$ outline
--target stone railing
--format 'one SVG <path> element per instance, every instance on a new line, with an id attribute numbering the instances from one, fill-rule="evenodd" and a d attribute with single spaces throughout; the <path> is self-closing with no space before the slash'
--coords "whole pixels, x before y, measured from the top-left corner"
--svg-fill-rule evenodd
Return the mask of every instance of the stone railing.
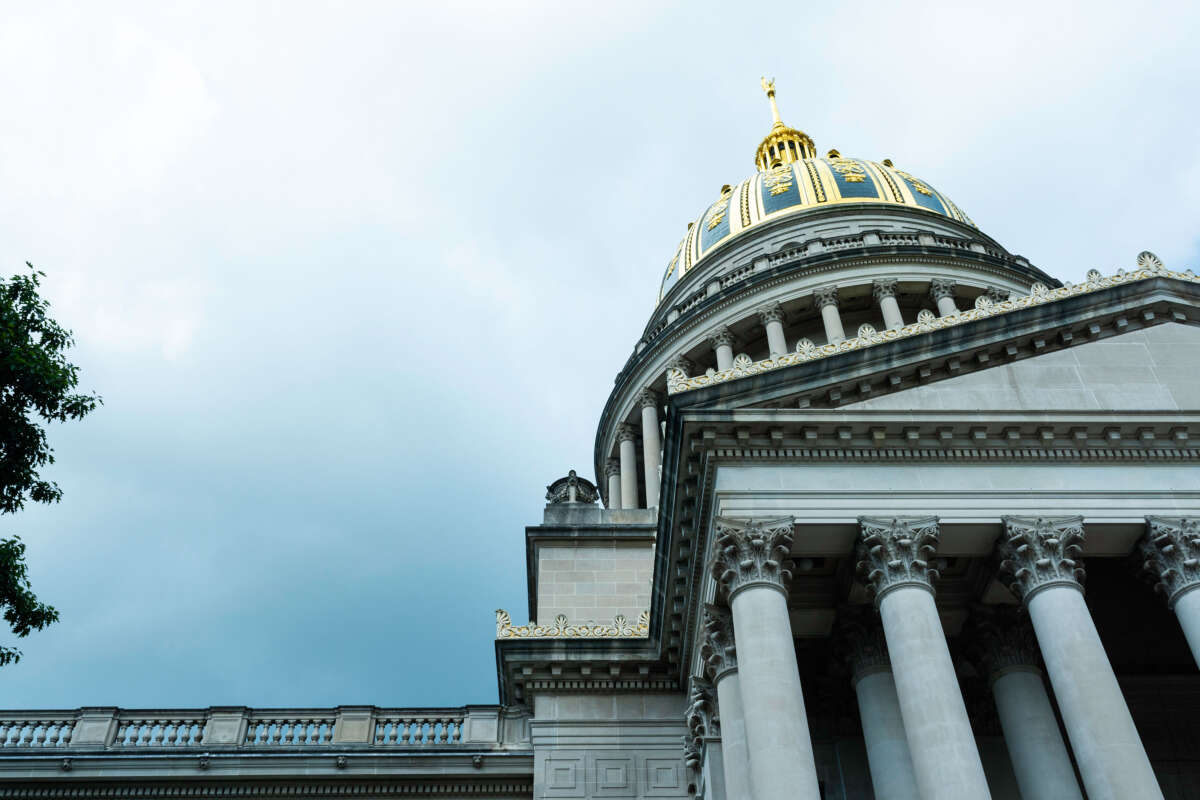
<path id="1" fill-rule="evenodd" d="M 301 748 L 461 748 L 528 747 L 526 721 L 519 711 L 495 706 L 473 706 L 445 709 L 388 709 L 369 706 L 342 706 L 329 709 L 251 709 L 243 707 L 216 707 L 194 710 L 131 710 L 108 707 L 88 707 L 66 711 L 0 711 L 0 756 L 41 751 L 97 750 L 134 753 L 155 750 L 177 750 Z"/>

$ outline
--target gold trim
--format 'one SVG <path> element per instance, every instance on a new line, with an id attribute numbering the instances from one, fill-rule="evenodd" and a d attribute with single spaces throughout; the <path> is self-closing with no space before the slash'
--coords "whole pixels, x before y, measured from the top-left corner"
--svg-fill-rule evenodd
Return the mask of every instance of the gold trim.
<path id="1" fill-rule="evenodd" d="M 569 624 L 566 615 L 557 615 L 552 625 L 539 625 L 533 622 L 520 626 L 512 626 L 510 614 L 500 608 L 496 611 L 497 639 L 545 639 L 568 638 L 586 639 L 607 638 L 648 638 L 649 611 L 641 611 L 636 623 L 632 623 L 623 615 L 617 615 L 611 624 L 586 623 L 582 624 Z"/>
<path id="2" fill-rule="evenodd" d="M 1087 294 L 1114 286 L 1161 277 L 1200 283 L 1200 278 L 1191 271 L 1181 272 L 1167 270 L 1152 254 L 1144 253 L 1138 257 L 1138 268 L 1130 272 L 1120 270 L 1113 276 L 1104 277 L 1096 270 L 1089 271 L 1086 282 L 1079 284 L 1067 283 L 1057 289 L 1050 289 L 1041 284 L 1034 284 L 1029 295 L 992 304 L 981 296 L 975 308 L 952 315 L 922 320 L 895 330 L 875 331 L 864 330 L 862 335 L 847 339 L 837 344 L 814 345 L 806 340 L 807 346 L 795 352 L 739 366 L 710 375 L 688 377 L 680 370 L 671 367 L 667 372 L 668 395 L 727 382 L 834 355 L 1008 313 L 1016 310 Z"/>

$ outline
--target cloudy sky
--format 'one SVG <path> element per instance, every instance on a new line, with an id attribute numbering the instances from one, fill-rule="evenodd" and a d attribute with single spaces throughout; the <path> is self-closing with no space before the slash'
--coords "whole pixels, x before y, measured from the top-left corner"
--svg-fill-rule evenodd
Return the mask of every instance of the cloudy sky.
<path id="1" fill-rule="evenodd" d="M 0 707 L 275 705 L 450 705 L 495 702 L 493 608 L 525 617 L 523 526 L 540 521 L 545 485 L 574 466 L 588 476 L 598 414 L 651 309 L 661 272 L 690 218 L 751 170 L 753 149 L 770 124 L 758 76 L 775 75 L 784 120 L 848 155 L 893 161 L 942 188 L 991 235 L 1061 279 L 1131 265 L 1139 250 L 1152 249 L 1170 266 L 1200 268 L 1199 14 L 1194 5 L 1014 2 L 975 12 L 967 4 L 593 3 L 4 3 L 0 25 L 0 269 L 15 273 L 27 259 L 44 269 L 56 316 L 76 332 L 83 387 L 101 392 L 106 404 L 88 420 L 51 430 L 64 502 L 0 521 L 27 540 L 34 588 L 61 611 L 62 622 L 21 642 L 26 658 L 0 673 Z"/>

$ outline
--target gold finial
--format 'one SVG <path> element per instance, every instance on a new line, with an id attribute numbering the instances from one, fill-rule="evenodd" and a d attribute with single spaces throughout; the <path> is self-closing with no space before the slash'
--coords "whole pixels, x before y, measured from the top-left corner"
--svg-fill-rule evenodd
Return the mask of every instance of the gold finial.
<path id="1" fill-rule="evenodd" d="M 771 130 L 760 144 L 756 153 L 756 165 L 761 172 L 816 156 L 815 146 L 810 138 L 801 131 L 787 127 L 781 119 L 775 96 L 775 80 L 762 76 L 761 87 L 766 94 L 771 107 L 773 122 Z"/>
<path id="2" fill-rule="evenodd" d="M 775 78 L 767 79 L 764 75 L 761 79 L 761 87 L 766 94 L 771 107 L 774 125 L 782 125 L 782 122 L 777 105 L 775 95 Z"/>

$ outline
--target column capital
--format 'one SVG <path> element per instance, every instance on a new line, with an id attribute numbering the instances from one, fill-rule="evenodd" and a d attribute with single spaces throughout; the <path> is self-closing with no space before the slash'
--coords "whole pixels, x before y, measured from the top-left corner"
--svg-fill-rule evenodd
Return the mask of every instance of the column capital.
<path id="1" fill-rule="evenodd" d="M 872 291 L 873 297 L 877 302 L 886 297 L 895 297 L 897 288 L 897 279 L 888 278 L 874 280 L 872 286 Z"/>
<path id="2" fill-rule="evenodd" d="M 635 427 L 628 423 L 622 423 L 617 426 L 617 438 L 619 442 L 631 441 L 635 441 L 637 437 L 637 432 Z"/>
<path id="3" fill-rule="evenodd" d="M 877 606 L 887 592 L 905 586 L 917 586 L 933 592 L 932 581 L 940 577 L 937 568 L 928 562 L 936 551 L 940 536 L 937 517 L 925 517 L 859 518 L 861 533 L 856 552 L 857 570 L 874 593 Z"/>
<path id="4" fill-rule="evenodd" d="M 709 336 L 709 340 L 710 344 L 714 349 L 723 346 L 727 346 L 732 347 L 735 342 L 735 338 L 727 326 L 722 326 L 713 331 Z"/>
<path id="5" fill-rule="evenodd" d="M 765 325 L 771 322 L 783 322 L 784 314 L 781 306 L 778 302 L 759 307 L 756 311 L 762 324 Z"/>
<path id="6" fill-rule="evenodd" d="M 794 533 L 794 517 L 788 517 L 765 521 L 738 520 L 718 517 L 715 521 L 716 538 L 714 559 L 710 567 L 713 577 L 732 599 L 735 594 L 747 587 L 759 585 L 770 586 L 785 593 L 793 575 L 783 566 L 789 555 Z"/>
<path id="7" fill-rule="evenodd" d="M 682 372 L 685 378 L 691 377 L 692 372 L 695 367 L 694 363 L 689 359 L 681 355 L 672 360 L 668 365 L 668 369 L 676 369 Z"/>
<path id="8" fill-rule="evenodd" d="M 727 674 L 737 670 L 737 659 L 732 616 L 730 611 L 708 603 L 704 609 L 702 624 L 705 639 L 700 653 L 705 666 L 706 674 L 714 684 Z"/>
<path id="9" fill-rule="evenodd" d="M 699 750 L 703 738 L 720 736 L 720 722 L 716 694 L 713 685 L 705 679 L 693 676 L 690 680 L 689 697 L 689 704 L 685 717 L 685 721 L 690 735 Z"/>
<path id="10" fill-rule="evenodd" d="M 885 635 L 877 612 L 871 607 L 858 607 L 851 609 L 845 609 L 839 612 L 837 649 L 851 671 L 852 679 L 856 682 L 866 675 L 891 669 Z"/>
<path id="11" fill-rule="evenodd" d="M 604 471 L 606 477 L 609 478 L 620 476 L 620 464 L 618 458 L 613 457 L 606 459 Z"/>
<path id="12" fill-rule="evenodd" d="M 1007 290 L 996 287 L 989 287 L 984 293 L 985 296 L 994 303 L 1004 302 L 1008 300 L 1011 293 Z"/>
<path id="13" fill-rule="evenodd" d="M 934 278 L 930 282 L 929 294 L 935 301 L 946 297 L 953 298 L 957 284 L 951 279 Z"/>
<path id="14" fill-rule="evenodd" d="M 1173 610 L 1176 602 L 1184 593 L 1200 587 L 1200 518 L 1173 518 L 1148 516 L 1146 533 L 1140 543 L 1144 573 L 1155 581 L 1155 588 L 1166 597 L 1168 606 Z"/>
<path id="15" fill-rule="evenodd" d="M 813 293 L 814 301 L 815 306 L 819 309 L 832 305 L 837 308 L 838 304 L 838 290 L 836 286 L 828 286 L 815 289 Z"/>
<path id="16" fill-rule="evenodd" d="M 1015 606 L 977 606 L 971 610 L 970 631 L 968 650 L 971 657 L 981 665 L 985 673 L 992 682 L 1005 672 L 1015 669 L 1031 669 L 1040 670 L 1040 650 L 1035 633 L 1027 615 Z"/>
<path id="17" fill-rule="evenodd" d="M 1062 517 L 1007 517 L 1003 518 L 1005 530 L 998 548 L 1001 559 L 998 578 L 1026 605 L 1037 591 L 1053 586 L 1068 586 L 1082 590 L 1084 571 L 1082 564 L 1077 561 L 1084 538 L 1083 520 L 1082 516 Z"/>
<path id="18" fill-rule="evenodd" d="M 643 408 L 649 407 L 657 409 L 659 405 L 659 397 L 657 393 L 651 389 L 647 388 L 640 393 L 638 398 L 639 406 Z"/>

